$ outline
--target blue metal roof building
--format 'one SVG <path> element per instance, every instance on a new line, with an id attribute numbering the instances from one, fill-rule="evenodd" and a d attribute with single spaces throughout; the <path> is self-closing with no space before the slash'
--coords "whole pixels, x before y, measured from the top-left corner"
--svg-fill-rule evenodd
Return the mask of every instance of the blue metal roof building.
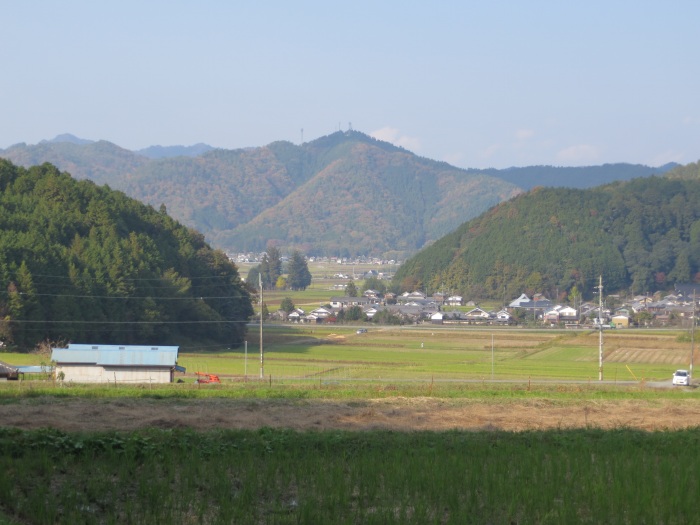
<path id="1" fill-rule="evenodd" d="M 125 382 L 129 383 L 148 382 L 172 382 L 177 360 L 179 347 L 175 346 L 119 345 L 79 344 L 72 343 L 66 348 L 52 348 L 52 359 L 56 364 L 56 375 L 66 381 L 85 382 Z"/>

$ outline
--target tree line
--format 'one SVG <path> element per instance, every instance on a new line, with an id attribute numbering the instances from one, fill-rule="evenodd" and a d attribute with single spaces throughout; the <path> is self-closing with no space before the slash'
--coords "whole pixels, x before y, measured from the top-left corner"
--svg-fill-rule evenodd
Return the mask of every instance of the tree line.
<path id="1" fill-rule="evenodd" d="M 260 264 L 250 269 L 246 281 L 251 289 L 257 289 L 261 283 L 264 290 L 284 289 L 295 290 L 305 290 L 311 283 L 312 277 L 305 256 L 298 250 L 293 251 L 287 262 L 283 265 L 281 250 L 275 246 L 269 246 Z"/>

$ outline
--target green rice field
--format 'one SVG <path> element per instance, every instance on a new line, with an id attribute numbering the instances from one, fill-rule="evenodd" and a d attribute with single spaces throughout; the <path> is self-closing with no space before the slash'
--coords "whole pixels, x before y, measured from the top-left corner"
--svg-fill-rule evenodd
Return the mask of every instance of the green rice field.
<path id="1" fill-rule="evenodd" d="M 178 363 L 187 369 L 187 374 L 176 374 L 176 380 L 194 382 L 197 371 L 219 375 L 223 382 L 256 380 L 297 382 L 342 381 L 360 382 L 405 381 L 597 381 L 599 370 L 599 332 L 587 330 L 530 330 L 518 328 L 456 328 L 426 325 L 398 327 L 367 326 L 367 333 L 356 333 L 358 326 L 267 324 L 263 326 L 263 361 L 261 370 L 259 326 L 249 326 L 247 343 L 239 348 L 213 351 L 185 346 L 180 347 Z M 603 379 L 609 382 L 668 381 L 675 369 L 689 367 L 691 347 L 684 332 L 679 330 L 609 330 L 603 335 Z M 49 355 L 0 353 L 0 360 L 17 365 L 32 364 L 49 364 Z"/>
<path id="2" fill-rule="evenodd" d="M 350 380 L 354 381 L 411 380 L 419 381 L 500 380 L 547 380 L 598 381 L 599 363 L 599 333 L 594 331 L 583 331 L 504 329 L 482 329 L 431 327 L 370 327 L 367 333 L 357 334 L 356 327 L 336 326 L 319 327 L 270 325 L 263 329 L 263 377 L 275 380 Z M 675 369 L 689 367 L 691 345 L 679 341 L 681 332 L 673 331 L 643 332 L 619 330 L 605 333 L 603 341 L 603 377 L 609 381 L 660 381 L 669 379 Z M 238 380 L 260 377 L 260 332 L 251 328 L 247 348 L 215 353 L 189 353 L 182 348 L 179 362 L 190 371 L 205 371 Z"/>
<path id="3" fill-rule="evenodd" d="M 300 524 L 569 524 L 676 524 L 697 522 L 697 506 L 700 433 L 694 430 L 665 433 L 647 433 L 623 429 L 508 433 L 504 432 L 425 432 L 407 433 L 297 432 L 262 428 L 257 431 L 227 431 L 204 433 L 155 430 L 125 434 L 67 434 L 50 430 L 28 432 L 0 429 L 0 500 L 6 522 L 42 524 Z"/>

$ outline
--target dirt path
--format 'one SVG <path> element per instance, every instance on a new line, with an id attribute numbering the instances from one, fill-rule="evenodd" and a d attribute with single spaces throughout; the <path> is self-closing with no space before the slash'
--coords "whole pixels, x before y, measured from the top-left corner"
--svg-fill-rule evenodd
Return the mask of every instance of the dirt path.
<path id="1" fill-rule="evenodd" d="M 647 430 L 679 429 L 689 427 L 700 427 L 700 401 L 604 401 L 568 402 L 537 400 L 502 403 L 485 403 L 462 399 L 410 398 L 358 400 L 324 400 L 302 401 L 207 399 L 203 400 L 159 400 L 135 399 L 83 400 L 30 399 L 16 403 L 0 405 L 0 426 L 30 429 L 50 427 L 67 431 L 133 430 L 142 428 L 251 429 L 263 427 L 318 430 L 337 429 L 362 431 L 384 429 L 401 431 L 462 429 L 467 430 L 497 429 L 515 431 L 540 429 L 589 427 L 612 428 L 626 427 Z"/>

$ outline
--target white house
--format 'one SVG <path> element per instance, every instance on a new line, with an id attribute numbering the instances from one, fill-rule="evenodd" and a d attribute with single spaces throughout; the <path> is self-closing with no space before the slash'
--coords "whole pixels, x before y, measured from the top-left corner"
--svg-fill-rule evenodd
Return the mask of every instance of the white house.
<path id="1" fill-rule="evenodd" d="M 95 345 L 70 343 L 68 348 L 53 348 L 51 360 L 56 363 L 55 370 L 56 376 L 68 381 L 84 383 L 97 382 L 142 383 L 172 383 L 175 370 L 185 371 L 177 365 L 178 346 Z"/>
<path id="2" fill-rule="evenodd" d="M 512 315 L 505 309 L 503 309 L 498 311 L 495 315 L 496 321 L 498 323 L 509 324 L 512 319 Z"/>
<path id="3" fill-rule="evenodd" d="M 521 306 L 521 304 L 529 303 L 530 302 L 530 298 L 524 293 L 522 293 L 518 298 L 512 301 L 509 305 L 510 308 L 517 308 Z"/>
<path id="4" fill-rule="evenodd" d="M 444 317 L 442 312 L 436 312 L 430 316 L 430 320 L 432 324 L 442 324 L 443 322 L 443 317 Z"/>
<path id="5" fill-rule="evenodd" d="M 477 307 L 473 309 L 466 313 L 464 317 L 468 320 L 489 320 L 491 317 L 489 313 L 482 309 Z"/>

